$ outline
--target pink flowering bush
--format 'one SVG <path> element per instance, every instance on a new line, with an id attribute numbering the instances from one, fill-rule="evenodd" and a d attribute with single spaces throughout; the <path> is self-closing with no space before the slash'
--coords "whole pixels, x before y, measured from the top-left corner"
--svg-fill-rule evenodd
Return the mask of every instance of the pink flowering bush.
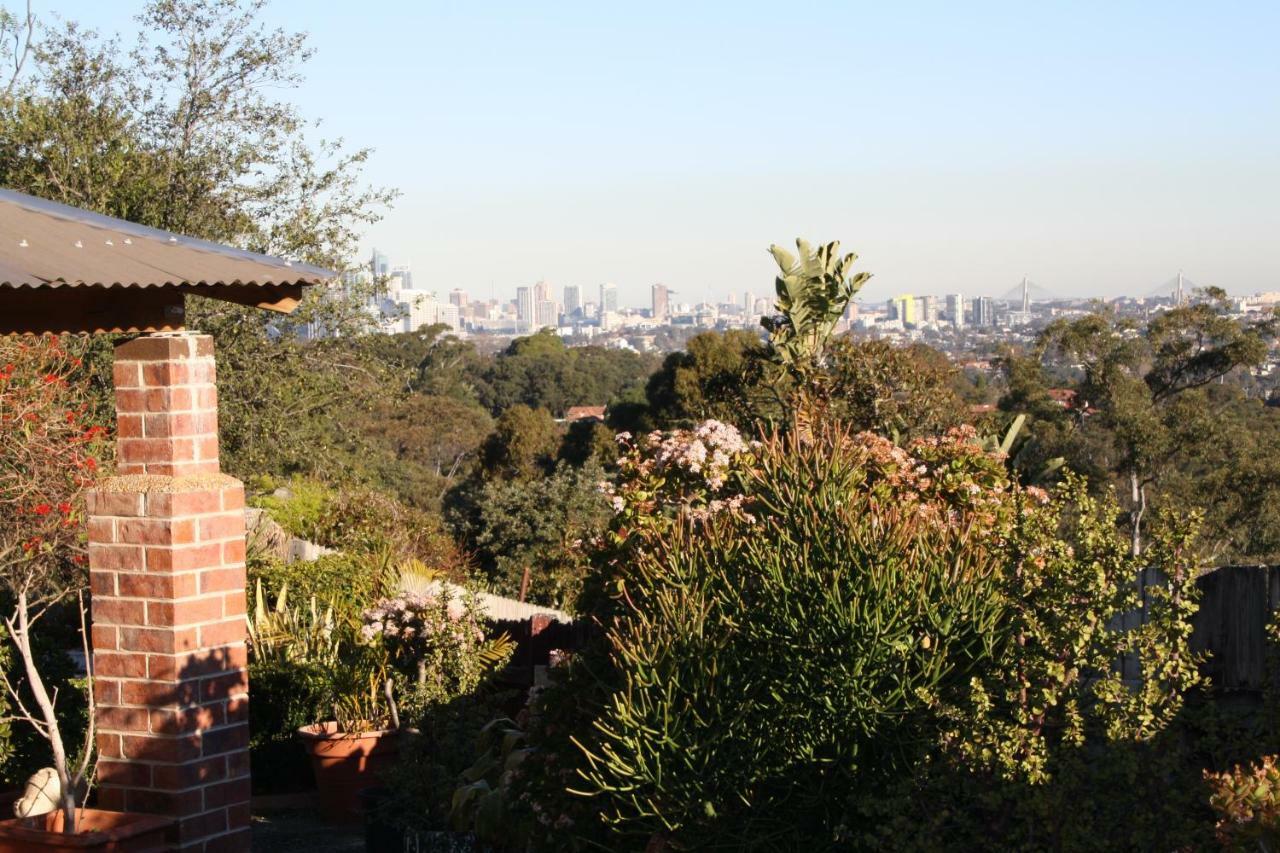
<path id="1" fill-rule="evenodd" d="M 573 762 L 580 779 L 568 787 L 588 799 L 612 833 L 610 849 L 639 849 L 647 843 L 678 849 L 739 849 L 762 838 L 783 837 L 796 849 L 827 849 L 850 840 L 832 827 L 860 825 L 859 809 L 890 779 L 906 779 L 934 762 L 1033 785 L 1046 781 L 1054 751 L 1089 739 L 1143 741 L 1169 724 L 1198 678 L 1188 640 L 1195 603 L 1188 535 L 1168 535 L 1145 556 L 1169 578 L 1168 586 L 1147 588 L 1147 624 L 1122 631 L 1120 617 L 1138 605 L 1133 580 L 1139 570 L 1114 525 L 1114 504 L 1092 501 L 1074 479 L 1052 494 L 1017 483 L 1000 455 L 984 451 L 972 428 L 901 444 L 822 422 L 753 444 L 720 441 L 717 429 L 648 436 L 623 460 L 616 548 L 605 552 L 609 602 L 595 613 L 606 629 L 605 647 L 591 671 L 610 673 L 610 688 L 584 726 L 582 708 L 544 708 L 550 730 L 571 723 L 580 756 L 558 755 L 558 765 Z M 1125 684 L 1110 666 L 1122 654 L 1138 659 L 1148 679 L 1138 688 Z M 543 792 L 527 792 L 547 815 L 562 809 Z M 714 435 L 725 453 L 718 458 L 704 436 Z"/>
<path id="2" fill-rule="evenodd" d="M 715 420 L 707 420 L 690 430 L 655 431 L 634 440 L 627 432 L 617 436 L 623 452 L 618 462 L 617 484 L 601 483 L 602 487 L 618 516 L 614 529 L 647 524 L 682 513 L 693 519 L 702 520 L 722 511 L 743 513 L 745 500 L 741 490 L 741 475 L 752 467 L 759 442 L 746 440 L 734 426 Z"/>
<path id="3" fill-rule="evenodd" d="M 437 583 L 431 591 L 410 591 L 381 599 L 362 613 L 360 636 L 365 643 L 384 648 L 391 668 L 401 675 L 397 701 L 406 720 L 419 717 L 428 709 L 474 691 L 482 681 L 509 658 L 512 646 L 504 637 L 492 642 L 485 637 L 483 612 L 473 592 L 456 593 L 447 584 Z"/>

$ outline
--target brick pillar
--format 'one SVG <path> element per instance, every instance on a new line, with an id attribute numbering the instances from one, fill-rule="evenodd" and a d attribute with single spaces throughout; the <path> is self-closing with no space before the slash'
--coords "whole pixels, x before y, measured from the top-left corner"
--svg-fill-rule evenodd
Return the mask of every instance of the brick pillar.
<path id="1" fill-rule="evenodd" d="M 92 630 L 99 751 L 99 804 L 102 808 L 167 815 L 178 819 L 174 851 L 249 851 L 248 691 L 246 661 L 244 492 L 241 482 L 218 472 L 217 413 L 212 339 L 207 336 L 183 333 L 140 337 L 116 347 L 115 375 L 118 424 L 118 474 L 100 483 L 88 497 Z"/>

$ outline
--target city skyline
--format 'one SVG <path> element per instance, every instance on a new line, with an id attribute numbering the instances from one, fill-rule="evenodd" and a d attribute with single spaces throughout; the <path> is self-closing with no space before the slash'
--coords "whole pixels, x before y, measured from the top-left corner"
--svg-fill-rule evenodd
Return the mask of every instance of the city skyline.
<path id="1" fill-rule="evenodd" d="M 326 120 L 314 135 L 372 145 L 369 179 L 404 191 L 395 208 L 369 230 L 360 255 L 376 245 L 440 284 L 480 294 L 519 283 L 614 281 L 626 304 L 645 304 L 655 281 L 686 294 L 768 289 L 774 277 L 768 244 L 840 239 L 874 275 L 864 296 L 875 301 L 936 284 L 940 292 L 1007 289 L 1027 274 L 1063 296 L 1145 292 L 1182 268 L 1194 279 L 1241 294 L 1280 286 L 1280 255 L 1270 248 L 1280 227 L 1280 172 L 1273 145 L 1280 132 L 1280 103 L 1256 94 L 1280 89 L 1280 64 L 1270 40 L 1280 26 L 1280 5 L 1260 2 L 1233 4 L 924 4 L 913 6 L 805 1 L 796 6 L 651 3 L 632 7 L 567 2 L 550 7 L 519 4 L 371 3 L 355 15 L 297 0 L 273 0 L 262 12 L 267 24 L 308 32 L 316 54 L 295 97 L 305 115 Z M 37 15 L 54 11 L 108 33 L 129 29 L 136 3 L 93 0 L 34 0 Z M 822 115 L 821 133 L 787 132 L 787 127 Z M 780 45 L 809 45 L 776 61 Z"/>

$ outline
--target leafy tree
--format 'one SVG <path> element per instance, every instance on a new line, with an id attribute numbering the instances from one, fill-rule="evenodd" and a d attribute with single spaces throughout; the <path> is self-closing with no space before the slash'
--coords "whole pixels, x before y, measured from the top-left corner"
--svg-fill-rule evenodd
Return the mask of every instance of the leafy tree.
<path id="1" fill-rule="evenodd" d="M 726 332 L 706 332 L 691 338 L 685 350 L 667 355 L 661 368 L 651 376 L 646 387 L 649 414 L 657 424 L 668 426 L 683 425 L 706 419 L 714 419 L 736 424 L 745 428 L 754 421 L 766 419 L 775 409 L 769 393 L 763 386 L 759 362 L 766 352 L 759 335 L 741 330 L 731 330 Z"/>
<path id="2" fill-rule="evenodd" d="M 1077 388 L 1080 414 L 1075 457 L 1088 457 L 1117 475 L 1127 493 L 1131 551 L 1137 556 L 1143 549 L 1143 529 L 1152 490 L 1168 472 L 1179 446 L 1175 439 L 1179 425 L 1186 422 L 1188 404 L 1206 397 L 1187 397 L 1188 393 L 1238 370 L 1259 364 L 1266 355 L 1267 341 L 1275 335 L 1275 318 L 1242 322 L 1227 316 L 1229 305 L 1222 290 L 1209 289 L 1195 303 L 1161 313 L 1143 328 L 1104 311 L 1071 321 L 1058 321 L 1043 332 L 1039 345 L 1046 358 L 1080 365 L 1084 377 Z"/>
<path id="3" fill-rule="evenodd" d="M 494 429 L 484 441 L 480 449 L 482 470 L 487 478 L 494 479 L 530 479 L 550 468 L 559 443 L 558 429 L 546 409 L 534 409 L 518 403 L 504 411 L 497 421 Z"/>
<path id="4" fill-rule="evenodd" d="M 526 480 L 494 480 L 484 484 L 477 525 L 470 535 L 479 561 L 490 578 L 496 592 L 513 597 L 522 592 L 524 571 L 529 571 L 528 600 L 573 611 L 588 567 L 586 543 L 601 533 L 611 514 L 599 487 L 605 472 L 591 460 L 579 469 L 563 463 L 547 476 Z"/>
<path id="5" fill-rule="evenodd" d="M 828 362 L 823 381 L 830 400 L 830 415 L 852 428 L 908 438 L 940 433 L 971 420 L 968 407 L 957 391 L 961 379 L 958 372 L 945 355 L 923 344 L 901 347 L 877 340 L 856 341 L 847 336 L 831 341 L 827 355 Z"/>

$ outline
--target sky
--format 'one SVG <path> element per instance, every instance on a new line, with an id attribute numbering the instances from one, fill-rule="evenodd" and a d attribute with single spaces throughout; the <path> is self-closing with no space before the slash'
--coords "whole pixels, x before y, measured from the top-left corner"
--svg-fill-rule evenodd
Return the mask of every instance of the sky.
<path id="1" fill-rule="evenodd" d="M 651 283 L 665 282 L 682 302 L 773 290 L 772 243 L 839 240 L 874 277 L 861 295 L 873 301 L 901 292 L 999 296 L 1026 276 L 1058 296 L 1145 295 L 1183 269 L 1190 280 L 1242 293 L 1280 288 L 1280 5 L 1264 2 L 694 2 L 489 2 L 273 0 L 263 14 L 273 24 L 308 33 L 315 52 L 300 90 L 286 94 L 331 137 L 374 150 L 366 175 L 403 195 L 365 240 L 413 270 L 414 287 L 510 299 L 516 286 L 544 279 L 556 285 L 615 282 L 623 304 L 647 305 Z M 34 0 L 37 14 L 57 13 L 107 31 L 131 32 L 140 0 Z"/>

